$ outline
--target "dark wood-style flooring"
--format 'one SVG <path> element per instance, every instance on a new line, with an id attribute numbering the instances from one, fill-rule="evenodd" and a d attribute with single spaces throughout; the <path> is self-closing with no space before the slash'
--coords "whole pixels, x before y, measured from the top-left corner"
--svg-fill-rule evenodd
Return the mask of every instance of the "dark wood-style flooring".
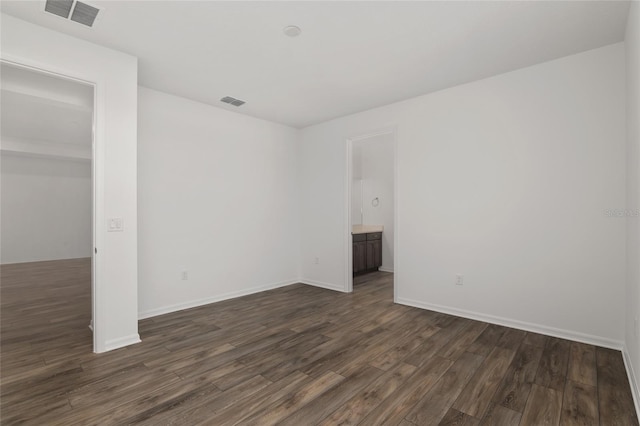
<path id="1" fill-rule="evenodd" d="M 379 272 L 356 278 L 354 294 L 344 294 L 304 285 L 294 285 L 140 321 L 142 343 L 103 354 L 91 354 L 89 260 L 84 259 L 2 266 L 1 287 L 1 420 L 3 425 L 23 424 L 46 425 L 136 424 L 215 425 L 335 425 L 339 424 L 386 425 L 638 425 L 621 355 L 616 351 L 400 305 L 392 304 L 392 274 Z"/>

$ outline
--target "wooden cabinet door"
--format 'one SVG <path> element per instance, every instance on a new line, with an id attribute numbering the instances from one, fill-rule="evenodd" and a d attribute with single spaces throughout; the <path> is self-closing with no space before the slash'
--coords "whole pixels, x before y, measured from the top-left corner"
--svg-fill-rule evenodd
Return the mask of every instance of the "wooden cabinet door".
<path id="1" fill-rule="evenodd" d="M 353 274 L 367 269 L 366 262 L 366 253 L 367 249 L 366 242 L 362 241 L 363 242 L 353 242 Z"/>
<path id="2" fill-rule="evenodd" d="M 373 269 L 375 266 L 375 253 L 374 255 L 375 248 L 374 246 L 376 241 L 367 241 L 366 244 L 366 269 Z"/>
<path id="3" fill-rule="evenodd" d="M 373 255 L 373 268 L 377 269 L 378 268 L 383 265 L 382 264 L 382 247 L 381 240 L 374 240 L 376 241 L 372 241 Z"/>

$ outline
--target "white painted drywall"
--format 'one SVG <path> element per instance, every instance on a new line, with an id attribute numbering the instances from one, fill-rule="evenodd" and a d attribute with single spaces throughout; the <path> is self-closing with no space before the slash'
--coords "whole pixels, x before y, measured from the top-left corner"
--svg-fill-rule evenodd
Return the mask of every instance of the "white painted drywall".
<path id="1" fill-rule="evenodd" d="M 604 210 L 625 204 L 625 122 L 624 45 L 619 43 L 324 123 L 304 129 L 299 153 L 301 235 L 301 274 L 305 283 L 345 290 L 347 249 L 343 235 L 346 204 L 346 138 L 397 124 L 398 151 L 396 276 L 399 301 L 612 346 L 620 346 L 624 338 L 625 222 L 605 216 Z M 464 286 L 454 286 L 455 274 L 464 274 Z M 314 265 L 314 257 L 322 258 L 320 265 Z"/>
<path id="2" fill-rule="evenodd" d="M 112 349 L 139 341 L 137 322 L 137 153 L 136 135 L 137 123 L 137 58 L 106 48 L 2 14 L 0 58 L 73 77 L 96 84 L 96 93 L 95 172 L 97 176 L 97 185 L 95 193 L 96 219 L 95 242 L 98 252 L 94 262 L 96 276 L 94 316 L 94 349 L 99 352 Z M 106 225 L 109 217 L 124 218 L 124 232 L 107 232 Z"/>
<path id="3" fill-rule="evenodd" d="M 1 264 L 49 260 L 91 257 L 92 233 L 91 161 L 85 160 L 73 160 L 58 158 L 37 157 L 1 153 L 1 181 L 0 190 L 2 201 L 0 206 L 1 226 Z"/>
<path id="4" fill-rule="evenodd" d="M 289 127 L 250 117 L 141 87 L 139 93 L 139 306 L 141 318 L 296 282 L 298 277 L 298 254 L 299 244 L 296 172 L 296 154 L 299 131 Z M 188 271 L 187 281 L 182 279 L 182 271 Z"/>
<path id="5" fill-rule="evenodd" d="M 362 196 L 363 188 L 363 181 L 359 178 L 357 179 L 353 178 L 351 184 L 352 184 L 351 191 L 351 226 L 355 225 L 359 225 L 363 224 L 363 206 L 362 204 L 363 200 Z"/>
<path id="6" fill-rule="evenodd" d="M 354 217 L 360 219 L 359 210 L 354 210 L 354 205 L 362 205 L 362 225 L 383 225 L 384 229 L 382 241 L 382 265 L 380 269 L 389 272 L 394 272 L 394 254 L 393 250 L 394 236 L 394 134 L 383 134 L 363 139 L 358 139 L 353 142 L 352 152 L 353 170 L 357 172 L 354 176 L 358 177 L 354 186 L 359 188 L 352 189 L 352 223 Z M 377 205 L 373 202 L 377 198 Z"/>
<path id="7" fill-rule="evenodd" d="M 352 171 L 351 192 L 350 190 L 351 198 L 351 226 L 363 224 L 363 205 L 362 192 L 363 188 L 362 173 L 362 144 L 352 144 L 351 163 Z"/>
<path id="8" fill-rule="evenodd" d="M 640 321 L 640 218 L 637 214 L 640 210 L 640 61 L 640 4 L 633 2 L 630 7 L 625 39 L 627 83 L 627 177 L 626 208 L 629 213 L 626 218 L 627 254 L 626 320 L 625 353 L 628 357 L 627 364 L 630 369 L 631 381 L 637 404 L 640 397 L 639 385 L 640 373 L 640 324 L 635 324 L 635 321 Z"/>

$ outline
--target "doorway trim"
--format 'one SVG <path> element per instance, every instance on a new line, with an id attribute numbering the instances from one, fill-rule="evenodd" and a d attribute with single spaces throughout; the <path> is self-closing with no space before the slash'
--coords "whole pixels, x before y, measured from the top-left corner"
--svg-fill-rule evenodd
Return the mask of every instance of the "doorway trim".
<path id="1" fill-rule="evenodd" d="M 394 124 L 379 129 L 357 134 L 346 139 L 346 174 L 345 201 L 344 240 L 344 251 L 346 256 L 345 267 L 345 281 L 344 291 L 348 293 L 353 292 L 353 272 L 352 241 L 351 226 L 352 220 L 351 195 L 352 197 L 351 185 L 353 177 L 353 143 L 359 141 L 382 135 L 392 135 L 393 152 L 394 200 L 394 204 L 393 208 L 394 214 L 394 281 L 393 293 L 394 303 L 397 303 L 399 269 L 398 264 L 399 254 L 398 211 L 398 133 L 398 126 Z"/>
<path id="2" fill-rule="evenodd" d="M 92 331 L 92 346 L 95 353 L 105 351 L 101 346 L 104 324 L 99 302 L 101 301 L 100 292 L 102 281 L 102 271 L 100 259 L 97 255 L 98 248 L 102 246 L 101 236 L 96 232 L 97 228 L 96 224 L 104 222 L 103 215 L 104 186 L 103 159 L 99 152 L 102 152 L 103 142 L 99 132 L 98 109 L 103 101 L 102 87 L 89 75 L 83 75 L 74 70 L 53 68 L 46 64 L 42 64 L 25 58 L 3 54 L 0 58 L 0 62 L 14 67 L 41 73 L 67 80 L 73 81 L 93 87 L 92 138 L 92 156 L 91 160 L 92 180 L 92 231 L 91 262 L 92 266 L 91 275 L 91 308 L 92 313 L 89 327 Z"/>

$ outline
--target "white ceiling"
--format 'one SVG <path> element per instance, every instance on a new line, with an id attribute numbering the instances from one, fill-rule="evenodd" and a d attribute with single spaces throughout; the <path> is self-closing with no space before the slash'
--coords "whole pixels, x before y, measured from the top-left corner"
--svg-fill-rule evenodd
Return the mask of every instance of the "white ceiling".
<path id="1" fill-rule="evenodd" d="M 564 56 L 622 41 L 629 3 L 616 1 L 386 2 L 284 2 L 86 1 L 103 9 L 93 30 L 44 12 L 44 1 L 1 1 L 1 11 L 16 17 L 137 56 L 139 60 L 139 81 L 141 85 L 235 111 L 296 127 L 301 127 Z M 238 108 L 220 103 L 219 99 L 227 95 L 244 100 L 248 103 Z M 286 37 L 281 30 L 289 24 L 302 27 L 302 34 L 296 38 Z"/>
<path id="2" fill-rule="evenodd" d="M 0 107 L 2 112 L 0 123 L 3 150 L 7 146 L 14 146 L 13 142 L 64 145 L 80 145 L 91 148 L 92 139 L 93 105 L 93 87 L 58 77 L 13 66 L 4 63 L 0 66 L 1 100 Z"/>

